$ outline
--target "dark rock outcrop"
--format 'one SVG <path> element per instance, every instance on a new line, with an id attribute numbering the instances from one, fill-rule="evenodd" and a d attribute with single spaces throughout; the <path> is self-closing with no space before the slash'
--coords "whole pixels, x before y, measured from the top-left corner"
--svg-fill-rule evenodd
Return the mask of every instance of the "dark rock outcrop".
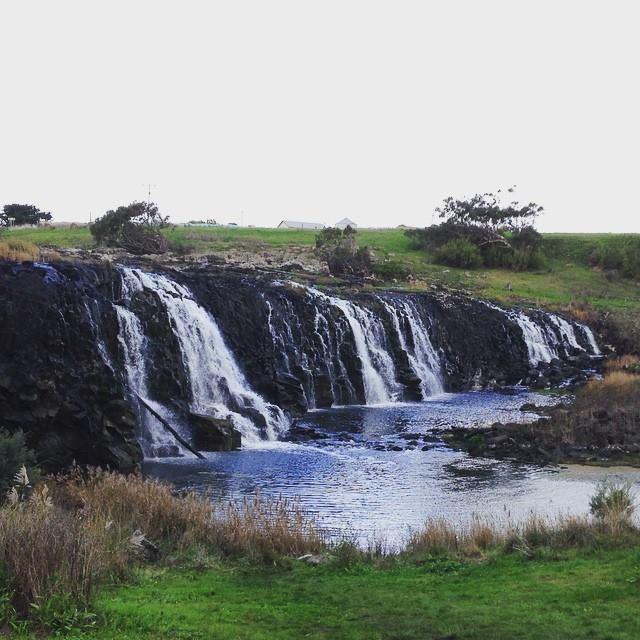
<path id="1" fill-rule="evenodd" d="M 141 452 L 134 435 L 136 417 L 125 396 L 121 383 L 100 354 L 101 347 L 118 329 L 107 298 L 119 276 L 109 269 L 82 269 L 60 264 L 57 268 L 43 265 L 0 263 L 0 426 L 9 430 L 24 429 L 29 446 L 35 450 L 40 464 L 47 470 L 60 470 L 75 461 L 79 464 L 95 464 L 127 470 L 135 468 L 141 459 Z"/>
<path id="2" fill-rule="evenodd" d="M 203 451 L 230 451 L 240 449 L 241 445 L 241 434 L 233 425 L 229 420 L 225 419 L 216 418 L 209 416 L 192 413 L 189 416 L 189 422 L 192 429 L 193 439 L 193 443 L 196 449 Z"/>
<path id="3" fill-rule="evenodd" d="M 559 384 L 568 377 L 577 381 L 590 360 L 583 350 L 562 346 L 557 360 L 531 367 L 521 327 L 506 313 L 480 301 L 443 292 L 409 294 L 389 292 L 374 294 L 346 288 L 326 294 L 289 282 L 275 281 L 267 275 L 210 266 L 180 271 L 164 270 L 168 277 L 187 287 L 199 304 L 212 315 L 236 363 L 253 391 L 292 416 L 300 416 L 309 409 L 366 402 L 365 380 L 356 337 L 344 309 L 350 300 L 376 326 L 381 346 L 391 363 L 399 400 L 421 400 L 425 393 L 407 352 L 415 350 L 416 332 L 409 326 L 415 321 L 439 356 L 442 383 L 446 391 L 503 386 L 523 382 L 538 386 Z M 2 263 L 0 269 L 0 427 L 26 430 L 29 446 L 35 449 L 44 468 L 59 469 L 73 462 L 132 469 L 143 457 L 136 440 L 138 403 L 129 404 L 115 303 L 135 314 L 144 334 L 144 360 L 149 373 L 145 393 L 188 426 L 197 448 L 230 450 L 239 446 L 238 434 L 230 423 L 190 414 L 193 390 L 175 329 L 159 293 L 146 288 L 124 296 L 120 273 L 108 265 L 74 264 L 39 265 Z M 260 432 L 265 430 L 265 415 L 251 406 L 241 406 L 228 388 L 216 402 L 252 420 Z M 413 309 L 413 321 L 402 310 L 406 303 Z M 163 444 L 163 451 L 174 456 L 176 448 Z"/>

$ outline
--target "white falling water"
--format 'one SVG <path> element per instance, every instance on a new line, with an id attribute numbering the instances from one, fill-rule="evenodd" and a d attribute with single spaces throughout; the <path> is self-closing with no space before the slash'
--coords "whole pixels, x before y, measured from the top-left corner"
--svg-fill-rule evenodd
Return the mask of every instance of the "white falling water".
<path id="1" fill-rule="evenodd" d="M 159 414 L 177 426 L 174 416 L 161 404 L 151 399 L 148 392 L 148 371 L 145 358 L 146 339 L 140 322 L 136 315 L 121 305 L 114 305 L 117 315 L 119 326 L 118 340 L 123 355 L 125 376 L 128 387 L 132 393 L 132 401 L 137 405 L 141 431 L 141 445 L 146 456 L 156 456 L 161 451 L 165 454 L 184 453 L 183 449 L 176 441 L 163 427 L 159 420 L 137 401 L 139 397 L 150 406 Z"/>
<path id="2" fill-rule="evenodd" d="M 553 324 L 557 327 L 564 341 L 569 344 L 572 348 L 583 351 L 585 349 L 578 343 L 573 325 L 563 318 L 554 314 L 549 314 L 548 317 Z"/>
<path id="3" fill-rule="evenodd" d="M 549 363 L 558 356 L 553 346 L 549 344 L 546 332 L 528 316 L 522 312 L 515 312 L 511 315 L 516 321 L 522 330 L 524 338 L 527 348 L 530 362 L 533 366 L 537 366 L 541 362 Z"/>
<path id="4" fill-rule="evenodd" d="M 598 345 L 594 335 L 591 329 L 586 325 L 580 325 L 582 328 L 586 336 L 590 346 L 593 355 L 598 356 L 603 355 Z"/>
<path id="5" fill-rule="evenodd" d="M 412 369 L 421 381 L 421 389 L 424 397 L 443 393 L 443 387 L 441 375 L 441 365 L 440 360 L 431 342 L 426 328 L 412 302 L 408 301 L 398 301 L 399 308 L 379 297 L 381 302 L 387 310 L 393 322 L 401 347 L 405 351 Z M 407 343 L 400 322 L 399 313 L 403 313 L 409 327 L 414 347 L 410 349 Z"/>
<path id="6" fill-rule="evenodd" d="M 372 312 L 344 299 L 328 296 L 315 289 L 307 289 L 310 295 L 314 296 L 340 309 L 349 324 L 353 335 L 357 353 L 361 362 L 366 405 L 385 404 L 398 400 L 402 389 L 396 379 L 394 362 L 385 345 L 386 339 L 382 323 Z"/>
<path id="7" fill-rule="evenodd" d="M 434 395 L 443 393 L 443 388 L 441 372 L 441 364 L 440 359 L 430 340 L 428 332 L 421 319 L 419 314 L 412 301 L 404 301 L 402 305 L 405 311 L 411 329 L 414 345 L 415 353 L 415 357 L 418 364 L 418 374 L 422 380 L 423 390 L 426 395 Z"/>
<path id="8" fill-rule="evenodd" d="M 185 287 L 159 274 L 146 273 L 135 269 L 123 269 L 128 287 L 143 288 L 155 292 L 163 303 L 171 322 L 172 328 L 180 346 L 183 362 L 189 378 L 192 392 L 191 411 L 220 418 L 229 418 L 241 433 L 245 442 L 256 442 L 264 438 L 272 440 L 287 429 L 288 422 L 281 409 L 264 401 L 264 399 L 252 390 L 231 354 L 213 317 L 195 301 L 191 292 Z M 260 422 L 264 422 L 262 429 L 243 413 L 261 417 Z M 138 284 L 129 281 L 138 279 Z"/>

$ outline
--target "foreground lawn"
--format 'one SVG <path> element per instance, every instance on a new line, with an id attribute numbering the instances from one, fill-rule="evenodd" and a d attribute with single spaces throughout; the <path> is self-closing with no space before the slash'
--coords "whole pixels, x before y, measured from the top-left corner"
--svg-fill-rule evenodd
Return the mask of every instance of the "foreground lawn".
<path id="1" fill-rule="evenodd" d="M 400 566 L 385 570 L 363 565 L 345 569 L 331 566 L 310 567 L 294 561 L 292 567 L 263 569 L 224 565 L 200 571 L 171 569 L 143 573 L 137 584 L 103 592 L 96 603 L 104 626 L 89 633 L 95 639 L 219 639 L 276 640 L 308 638 L 338 639 L 443 639 L 472 640 L 560 639 L 637 640 L 640 636 L 640 551 L 611 551 L 574 555 L 561 560 L 525 560 L 516 556 L 503 556 L 494 562 L 460 564 L 449 560 L 431 560 L 420 566 Z"/>

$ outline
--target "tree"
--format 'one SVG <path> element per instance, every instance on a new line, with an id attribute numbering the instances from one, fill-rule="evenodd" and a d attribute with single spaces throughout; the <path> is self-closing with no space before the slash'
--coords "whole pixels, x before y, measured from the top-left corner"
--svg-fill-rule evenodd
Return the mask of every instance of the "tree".
<path id="1" fill-rule="evenodd" d="M 161 216 L 156 203 L 134 202 L 129 205 L 119 207 L 115 210 L 109 210 L 91 225 L 91 233 L 98 244 L 123 248 L 134 254 L 163 253 L 167 251 L 168 245 L 165 237 L 160 233 L 160 229 L 167 226 L 169 216 Z"/>
<path id="2" fill-rule="evenodd" d="M 472 266 L 506 267 L 521 270 L 539 266 L 541 262 L 541 236 L 533 227 L 536 218 L 544 212 L 543 207 L 533 202 L 523 205 L 514 200 L 506 206 L 501 205 L 501 190 L 496 194 L 488 193 L 478 194 L 465 199 L 446 198 L 441 206 L 435 209 L 443 223 L 420 229 L 414 229 L 406 232 L 418 246 L 430 252 L 437 263 L 468 268 Z M 513 193 L 515 187 L 511 187 L 506 192 Z"/>
<path id="3" fill-rule="evenodd" d="M 43 212 L 33 205 L 12 204 L 8 204 L 3 206 L 3 210 L 0 216 L 0 226 L 9 226 L 10 223 L 17 226 L 22 225 L 36 225 L 42 222 L 50 221 L 53 217 L 50 212 Z"/>
<path id="4" fill-rule="evenodd" d="M 435 209 L 439 217 L 445 221 L 453 224 L 477 226 L 493 230 L 516 230 L 531 226 L 535 223 L 535 219 L 544 212 L 544 207 L 532 202 L 522 206 L 518 201 L 513 201 L 507 206 L 502 206 L 500 202 L 502 190 L 498 190 L 497 194 L 490 193 L 476 194 L 470 198 L 462 199 L 446 198 L 442 206 Z M 516 187 L 510 187 L 506 192 L 513 193 Z"/>
<path id="5" fill-rule="evenodd" d="M 357 236 L 357 231 L 348 225 L 344 230 L 337 228 L 325 228 L 316 235 L 316 252 L 327 264 L 331 275 L 352 275 L 365 276 L 371 273 L 371 254 L 368 247 L 358 247 Z"/>

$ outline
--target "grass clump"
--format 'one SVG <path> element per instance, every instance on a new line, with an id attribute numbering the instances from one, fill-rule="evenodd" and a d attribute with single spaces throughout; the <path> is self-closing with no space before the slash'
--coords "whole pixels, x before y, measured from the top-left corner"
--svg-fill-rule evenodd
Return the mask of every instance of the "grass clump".
<path id="1" fill-rule="evenodd" d="M 40 257 L 40 250 L 38 246 L 29 241 L 23 240 L 16 238 L 10 238 L 6 239 L 0 239 L 0 259 L 19 262 L 24 261 L 37 261 Z"/>
<path id="2" fill-rule="evenodd" d="M 592 497 L 590 501 L 590 509 L 592 514 L 601 521 L 618 522 L 626 525 L 630 525 L 632 516 L 635 510 L 635 506 L 629 483 L 616 482 L 608 479 L 601 482 L 598 486 L 596 492 Z"/>
<path id="3" fill-rule="evenodd" d="M 456 527 L 446 520 L 436 519 L 427 521 L 422 529 L 411 534 L 404 554 L 414 558 L 452 557 L 457 558 L 478 558 L 513 553 L 517 553 L 529 558 L 544 552 L 555 552 L 580 549 L 610 548 L 632 546 L 640 544 L 640 532 L 633 519 L 635 508 L 630 486 L 608 479 L 599 485 L 591 501 L 591 516 L 563 516 L 555 519 L 542 517 L 532 514 L 522 522 L 501 525 L 476 517 L 465 527 Z"/>

